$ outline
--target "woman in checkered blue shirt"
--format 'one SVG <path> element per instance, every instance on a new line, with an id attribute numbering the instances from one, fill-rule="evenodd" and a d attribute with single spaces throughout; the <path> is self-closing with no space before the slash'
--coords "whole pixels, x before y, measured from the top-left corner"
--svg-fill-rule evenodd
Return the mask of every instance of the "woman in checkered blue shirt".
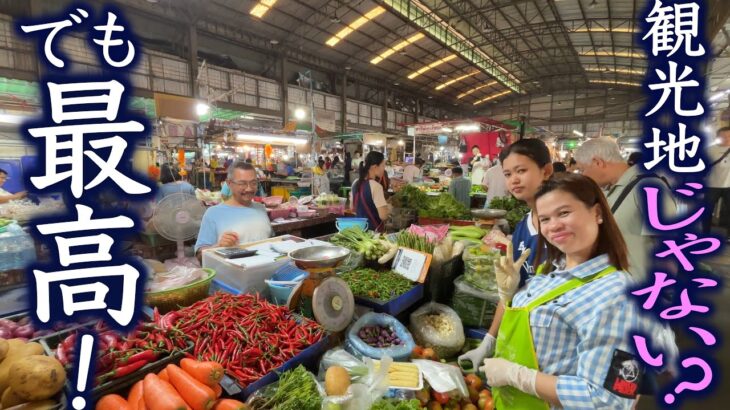
<path id="1" fill-rule="evenodd" d="M 536 196 L 536 208 L 539 225 L 538 261 L 545 252 L 546 261 L 532 278 L 518 291 L 519 267 L 513 260 L 511 249 L 501 258 L 496 267 L 500 297 L 507 308 L 499 329 L 495 357 L 484 361 L 483 369 L 493 390 L 496 409 L 593 409 L 597 408 L 630 409 L 634 404 L 640 388 L 644 367 L 634 348 L 633 334 L 651 335 L 653 354 L 664 352 L 664 365 L 672 367 L 677 351 L 673 333 L 642 312 L 634 299 L 626 293 L 634 284 L 626 271 L 628 264 L 626 246 L 601 189 L 590 179 L 576 174 L 555 175 L 542 185 Z"/>

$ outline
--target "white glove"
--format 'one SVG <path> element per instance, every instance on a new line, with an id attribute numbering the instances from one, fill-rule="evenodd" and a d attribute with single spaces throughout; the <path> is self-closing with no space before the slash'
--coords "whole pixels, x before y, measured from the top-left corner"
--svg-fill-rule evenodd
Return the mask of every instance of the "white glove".
<path id="1" fill-rule="evenodd" d="M 531 251 L 529 248 L 524 251 L 516 262 L 513 259 L 513 248 L 511 240 L 499 241 L 506 244 L 507 248 L 505 256 L 501 256 L 495 263 L 495 270 L 498 292 L 500 299 L 505 305 L 510 302 L 517 290 L 520 280 L 520 270 L 523 265 L 529 256 Z"/>
<path id="2" fill-rule="evenodd" d="M 487 333 L 487 334 L 478 347 L 461 355 L 457 359 L 457 363 L 459 363 L 463 360 L 469 360 L 472 364 L 472 369 L 477 369 L 480 363 L 486 358 L 494 355 L 496 340 L 491 334 Z"/>
<path id="3" fill-rule="evenodd" d="M 510 386 L 518 389 L 526 393 L 537 397 L 536 386 L 536 382 L 537 370 L 528 368 L 501 358 L 484 359 L 484 366 L 479 369 L 485 373 L 488 384 L 493 387 L 497 387 Z"/>

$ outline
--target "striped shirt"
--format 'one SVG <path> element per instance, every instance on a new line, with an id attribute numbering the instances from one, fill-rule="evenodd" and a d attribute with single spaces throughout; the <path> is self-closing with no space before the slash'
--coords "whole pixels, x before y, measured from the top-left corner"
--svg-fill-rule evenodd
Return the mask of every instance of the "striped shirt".
<path id="1" fill-rule="evenodd" d="M 603 388 L 615 349 L 635 353 L 631 332 L 637 330 L 644 334 L 664 336 L 651 338 L 656 349 L 666 353 L 664 363 L 674 363 L 676 350 L 673 333 L 656 321 L 643 314 L 633 298 L 629 299 L 627 291 L 633 284 L 627 273 L 617 271 L 564 294 L 552 301 L 537 307 L 530 313 L 530 323 L 533 340 L 541 372 L 558 376 L 557 393 L 563 409 L 595 409 L 599 408 L 630 409 L 635 400 L 621 397 Z M 559 268 L 548 274 L 539 274 L 529 279 L 526 285 L 513 298 L 512 307 L 522 307 L 547 292 L 575 277 L 583 278 L 598 273 L 609 266 L 608 256 L 603 254 L 568 270 Z"/>

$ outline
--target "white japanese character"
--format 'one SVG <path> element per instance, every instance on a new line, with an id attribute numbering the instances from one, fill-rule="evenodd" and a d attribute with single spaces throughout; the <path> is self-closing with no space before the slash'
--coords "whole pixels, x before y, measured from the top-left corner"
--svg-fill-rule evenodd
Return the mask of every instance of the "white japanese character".
<path id="1" fill-rule="evenodd" d="M 126 194 L 144 194 L 152 190 L 148 187 L 134 180 L 119 172 L 116 168 L 128 143 L 117 135 L 107 138 L 103 138 L 89 141 L 90 146 L 95 149 L 112 147 L 108 158 L 105 162 L 92 150 L 83 150 L 84 140 L 84 135 L 89 134 L 125 132 L 140 132 L 144 130 L 144 126 L 135 120 L 122 123 L 112 123 L 71 125 L 28 129 L 28 133 L 34 138 L 46 138 L 45 176 L 30 177 L 32 183 L 40 190 L 71 177 L 71 191 L 75 198 L 80 198 L 84 189 L 90 189 L 96 186 L 108 178 L 113 180 Z M 84 179 L 83 158 L 82 154 L 88 157 L 99 166 L 100 171 L 92 181 L 84 187 L 83 183 Z M 58 172 L 58 165 L 70 165 L 72 169 L 62 172 Z M 71 150 L 71 155 L 59 157 L 59 150 Z M 70 141 L 59 142 L 57 137 L 71 135 Z"/>
<path id="2" fill-rule="evenodd" d="M 103 54 L 104 58 L 108 64 L 116 68 L 125 67 L 132 62 L 135 55 L 135 48 L 131 41 L 127 40 L 127 45 L 128 49 L 126 57 L 121 61 L 114 61 L 109 54 L 110 48 L 123 45 L 124 41 L 120 39 L 111 39 L 112 33 L 114 31 L 123 32 L 126 27 L 115 24 L 117 17 L 114 13 L 108 12 L 107 22 L 106 25 L 94 26 L 94 29 L 98 31 L 104 32 L 103 40 L 97 39 L 93 39 L 93 42 L 103 47 Z"/>
<path id="3" fill-rule="evenodd" d="M 107 82 L 88 82 L 60 84 L 48 82 L 49 96 L 51 108 L 52 119 L 56 124 L 60 124 L 64 121 L 69 120 L 77 120 L 104 119 L 108 121 L 112 121 L 116 119 L 118 114 L 122 95 L 125 90 L 124 86 L 116 80 L 112 80 Z M 87 95 L 80 97 L 65 97 L 63 93 L 89 92 L 87 91 L 99 91 L 99 95 Z M 104 109 L 91 111 L 78 109 L 80 105 L 98 105 L 104 103 Z M 68 106 L 76 107 L 77 109 L 68 112 L 63 109 Z"/>
<path id="4" fill-rule="evenodd" d="M 650 84 L 649 87 L 652 90 L 662 90 L 661 98 L 651 111 L 646 114 L 647 117 L 653 114 L 663 107 L 672 91 L 674 95 L 674 109 L 676 114 L 682 116 L 696 116 L 704 114 L 704 108 L 699 101 L 694 109 L 686 110 L 682 108 L 682 89 L 686 87 L 698 87 L 699 83 L 695 80 L 685 80 L 693 71 L 691 67 L 685 66 L 681 75 L 677 78 L 677 63 L 669 60 L 669 75 L 658 69 L 655 70 L 660 79 L 665 82 L 656 84 Z"/>
<path id="5" fill-rule="evenodd" d="M 645 20 L 653 25 L 643 39 L 647 39 L 650 35 L 652 39 L 652 55 L 657 56 L 659 52 L 670 51 L 666 56 L 671 56 L 679 50 L 683 43 L 685 47 L 685 53 L 689 56 L 695 57 L 705 55 L 705 50 L 702 44 L 698 44 L 696 49 L 692 50 L 692 39 L 698 37 L 698 25 L 699 5 L 692 3 L 676 4 L 663 7 L 661 0 L 656 0 L 650 14 Z"/>
<path id="6" fill-rule="evenodd" d="M 36 283 L 36 313 L 40 321 L 47 323 L 50 319 L 50 284 L 59 282 L 63 297 L 64 312 L 68 315 L 81 311 L 106 309 L 108 313 L 120 326 L 127 326 L 132 320 L 136 298 L 136 283 L 140 276 L 139 272 L 129 264 L 122 265 L 49 272 L 38 270 L 33 270 Z M 75 281 L 82 279 L 121 277 L 123 278 L 121 305 L 120 309 L 108 309 L 104 299 L 110 288 L 103 283 L 98 281 L 92 284 L 76 285 L 64 285 L 64 282 Z M 89 302 L 73 302 L 75 294 L 94 292 L 94 300 Z"/>
<path id="7" fill-rule="evenodd" d="M 21 30 L 25 33 L 51 29 L 51 30 L 44 43 L 44 53 L 47 60 L 53 65 L 58 68 L 61 68 L 65 66 L 65 62 L 54 55 L 52 49 L 52 43 L 56 35 L 63 29 L 73 26 L 73 24 L 69 19 L 57 22 L 53 22 L 29 26 L 21 26 Z M 85 18 L 88 18 L 89 14 L 85 9 L 77 8 L 78 13 Z M 81 23 L 81 18 L 75 14 L 71 13 L 69 15 L 74 21 L 77 24 Z"/>
<path id="8" fill-rule="evenodd" d="M 105 234 L 70 238 L 56 236 L 55 240 L 58 246 L 60 262 L 62 266 L 66 267 L 74 263 L 79 263 L 111 260 L 110 249 L 114 242 L 113 238 Z M 91 219 L 93 211 L 90 207 L 79 204 L 75 205 L 79 218 L 75 221 L 44 224 L 37 225 L 39 232 L 44 235 L 52 235 L 56 234 L 92 230 L 108 229 L 131 228 L 135 225 L 133 220 L 124 216 L 120 216 L 112 218 Z M 71 246 L 98 245 L 98 249 L 95 253 L 71 254 L 70 250 Z"/>
<path id="9" fill-rule="evenodd" d="M 645 147 L 652 149 L 652 160 L 644 164 L 649 170 L 664 160 L 667 154 L 661 154 L 661 151 L 667 152 L 669 156 L 669 167 L 672 172 L 681 173 L 691 173 L 703 171 L 705 167 L 704 161 L 700 158 L 696 164 L 692 166 L 680 166 L 676 164 L 677 159 L 684 161 L 687 157 L 692 158 L 697 154 L 701 139 L 696 136 L 686 137 L 686 125 L 683 123 L 679 123 L 679 134 L 667 133 L 669 137 L 669 142 L 665 141 L 661 138 L 661 130 L 657 128 L 653 128 L 653 137 L 652 141 L 644 144 Z"/>
<path id="10" fill-rule="evenodd" d="M 648 16 L 645 20 L 649 23 L 652 23 L 652 26 L 648 33 L 643 37 L 644 40 L 651 36 L 652 38 L 652 55 L 657 56 L 660 51 L 669 51 L 673 50 L 672 44 L 674 41 L 673 34 L 674 25 L 673 21 L 674 19 L 673 8 L 670 6 L 662 7 L 662 1 L 656 0 L 652 9 Z"/>

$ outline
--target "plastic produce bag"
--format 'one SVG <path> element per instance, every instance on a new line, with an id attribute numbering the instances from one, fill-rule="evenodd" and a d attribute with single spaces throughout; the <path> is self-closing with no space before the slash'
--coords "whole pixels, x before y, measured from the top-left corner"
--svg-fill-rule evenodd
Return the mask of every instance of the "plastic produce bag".
<path id="1" fill-rule="evenodd" d="M 415 359 L 411 361 L 416 364 L 431 388 L 435 391 L 441 393 L 453 393 L 458 392 L 463 397 L 468 397 L 469 393 L 463 376 L 459 367 L 430 360 L 419 359 Z"/>
<path id="2" fill-rule="evenodd" d="M 494 264 L 500 256 L 499 249 L 490 249 L 485 251 L 481 245 L 477 245 L 466 248 L 463 254 L 464 268 L 464 275 L 467 282 L 471 285 L 482 290 L 493 291 L 497 291 L 496 276 L 494 268 Z"/>
<path id="3" fill-rule="evenodd" d="M 481 328 L 487 328 L 490 324 L 494 316 L 499 299 L 499 293 L 480 290 L 472 286 L 467 283 L 464 276 L 460 276 L 454 282 L 455 290 L 451 305 L 461 319 L 463 326 Z"/>
<path id="4" fill-rule="evenodd" d="M 401 361 L 409 359 L 412 351 L 415 347 L 415 343 L 407 328 L 395 318 L 389 315 L 381 313 L 369 312 L 358 319 L 350 328 L 347 333 L 346 340 L 346 349 L 351 353 L 357 357 L 368 357 L 376 359 L 380 359 L 386 355 L 397 361 Z M 358 336 L 358 332 L 364 327 L 374 325 L 387 326 L 392 327 L 397 336 L 402 343 L 399 345 L 394 345 L 384 348 L 380 348 L 371 346 Z"/>
<path id="5" fill-rule="evenodd" d="M 413 224 L 408 228 L 408 232 L 421 236 L 424 236 L 433 242 L 439 242 L 445 238 L 448 233 L 449 224 L 427 225 L 422 226 Z"/>
<path id="6" fill-rule="evenodd" d="M 150 275 L 147 283 L 146 290 L 148 292 L 156 292 L 180 288 L 208 276 L 208 272 L 198 267 L 197 268 L 181 266 L 176 266 L 168 272 L 161 272 Z"/>
<path id="7" fill-rule="evenodd" d="M 345 350 L 339 347 L 337 347 L 326 352 L 320 361 L 318 377 L 323 380 L 327 369 L 332 366 L 339 366 L 345 368 L 350 376 L 351 382 L 355 383 L 365 378 L 369 373 L 368 366 L 363 362 Z"/>
<path id="8" fill-rule="evenodd" d="M 366 368 L 366 375 L 360 378 L 358 382 L 351 384 L 348 388 L 346 395 L 340 396 L 328 396 L 323 399 L 322 406 L 322 410 L 369 410 L 374 402 L 384 395 L 388 390 L 387 380 L 388 374 L 388 370 L 393 359 L 385 355 L 380 362 L 380 368 L 376 371 L 373 359 L 365 358 L 365 363 L 361 362 L 353 357 L 348 358 L 342 354 L 349 354 L 341 349 L 334 349 L 342 352 L 334 352 L 329 359 L 334 359 L 336 356 L 354 363 L 353 359 L 358 362 Z M 347 368 L 342 363 L 337 364 Z"/>
<path id="9" fill-rule="evenodd" d="M 421 307 L 411 314 L 410 319 L 410 329 L 416 342 L 423 347 L 432 347 L 440 359 L 454 356 L 461 351 L 465 342 L 463 326 L 461 320 L 456 312 L 448 306 L 431 302 Z"/>

